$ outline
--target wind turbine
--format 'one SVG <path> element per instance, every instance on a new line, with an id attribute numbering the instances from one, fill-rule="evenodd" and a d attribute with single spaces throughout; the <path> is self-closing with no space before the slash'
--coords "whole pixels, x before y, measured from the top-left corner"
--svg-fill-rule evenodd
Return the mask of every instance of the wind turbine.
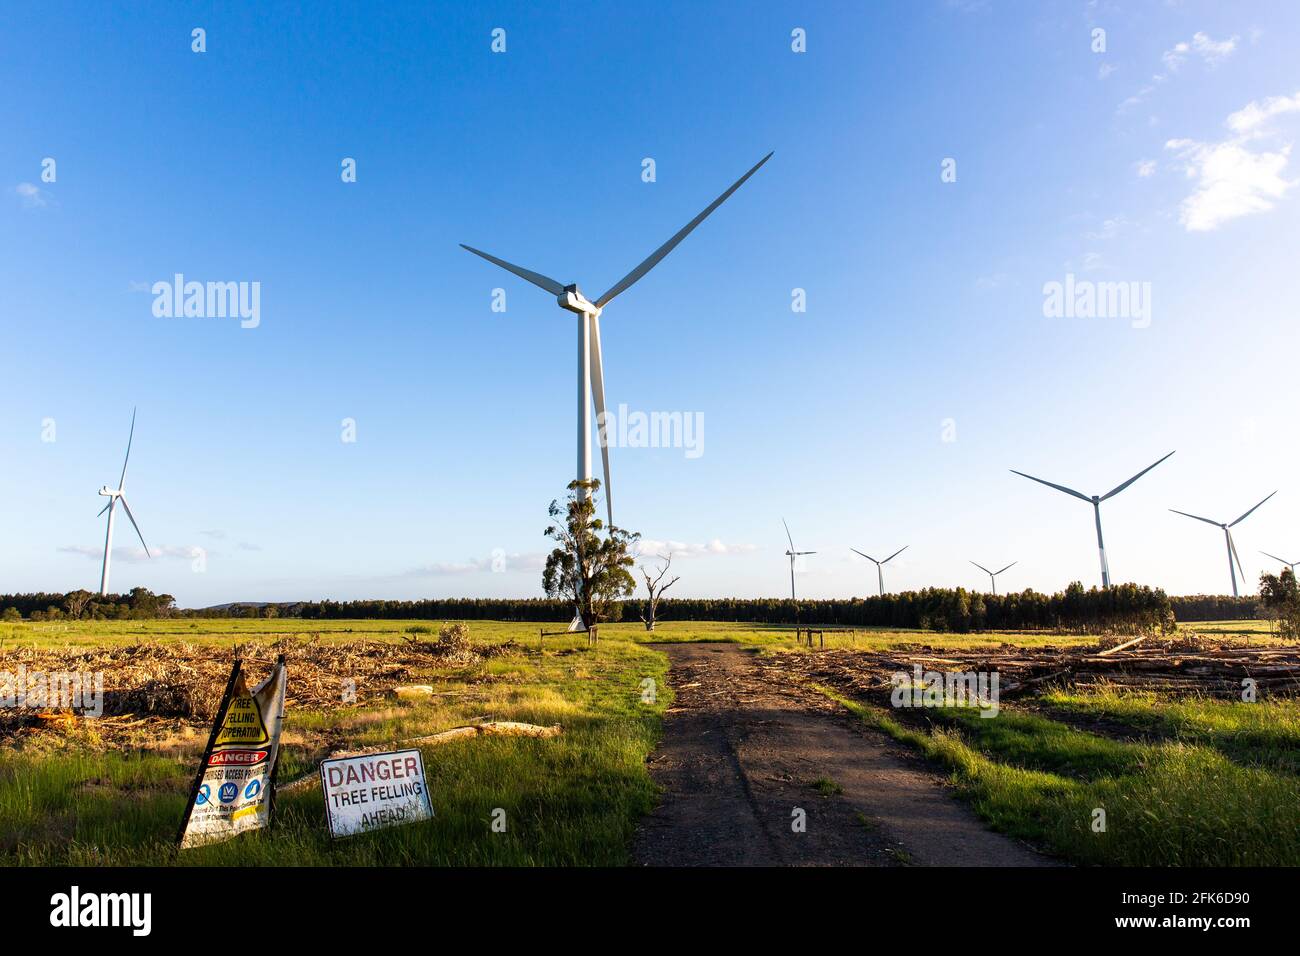
<path id="1" fill-rule="evenodd" d="M 878 572 L 878 583 L 880 596 L 883 596 L 883 565 L 887 563 L 910 546 L 905 546 L 883 560 L 878 560 L 856 549 L 851 548 L 854 552 L 876 564 Z"/>
<path id="2" fill-rule="evenodd" d="M 1244 584 L 1246 576 L 1236 551 L 1230 529 L 1238 524 L 1251 514 L 1255 510 L 1277 493 L 1276 490 L 1232 522 L 1225 523 L 1194 515 L 1174 509 L 1168 509 L 1175 513 L 1213 525 L 1222 529 L 1224 533 L 1234 598 L 1239 596 L 1236 572 L 1240 570 Z"/>
<path id="3" fill-rule="evenodd" d="M 817 553 L 814 551 L 796 551 L 788 526 L 783 517 L 782 519 L 790 545 L 789 549 L 786 553 L 790 560 L 791 588 L 791 593 L 792 601 L 796 601 L 795 592 L 795 564 L 798 557 Z"/>
<path id="4" fill-rule="evenodd" d="M 576 284 L 563 285 L 556 280 L 508 262 L 462 243 L 461 247 L 518 276 L 555 296 L 560 307 L 577 315 L 578 366 L 577 479 L 586 482 L 591 476 L 590 407 L 594 400 L 604 475 L 604 488 L 609 524 L 613 526 L 609 459 L 605 420 L 606 416 L 599 318 L 610 301 L 633 285 L 673 250 L 680 242 L 774 155 L 770 152 L 678 232 L 593 303 L 584 296 Z"/>
<path id="5" fill-rule="evenodd" d="M 1099 507 L 1100 503 L 1114 496 L 1128 487 L 1141 477 L 1175 453 L 1171 451 L 1167 455 L 1103 495 L 1088 496 L 1069 488 L 1011 469 L 1013 473 L 1030 479 L 1080 499 L 1093 505 L 1094 511 L 1103 587 L 1110 587 L 1110 576 L 1102 532 Z"/>
<path id="6" fill-rule="evenodd" d="M 1274 560 L 1279 562 L 1291 570 L 1294 575 L 1295 569 L 1300 562 L 1290 562 L 1271 554 L 1262 551 L 1259 553 L 1264 554 Z"/>
<path id="7" fill-rule="evenodd" d="M 121 502 L 149 558 L 151 555 L 124 495 L 125 478 L 133 436 L 136 413 L 134 408 L 127 449 L 122 471 L 117 489 L 111 489 L 105 484 L 97 493 L 110 499 L 98 515 L 108 512 L 107 526 L 101 580 L 101 596 L 108 595 L 112 538 L 116 503 Z"/>
<path id="8" fill-rule="evenodd" d="M 1018 562 L 1014 561 L 998 571 L 994 572 L 975 562 L 971 561 L 972 564 L 990 576 L 993 596 L 997 594 L 996 587 L 996 576 L 1007 570 Z"/>

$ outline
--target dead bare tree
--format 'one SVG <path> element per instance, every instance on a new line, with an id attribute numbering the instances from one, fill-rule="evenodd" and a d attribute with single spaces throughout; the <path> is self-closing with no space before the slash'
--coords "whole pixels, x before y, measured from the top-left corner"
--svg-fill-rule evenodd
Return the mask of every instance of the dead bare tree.
<path id="1" fill-rule="evenodd" d="M 662 583 L 671 566 L 672 554 L 659 555 L 663 562 L 655 576 L 643 566 L 639 569 L 643 575 L 649 596 L 645 606 L 645 611 L 640 617 L 647 631 L 653 631 L 655 626 L 658 603 L 664 592 L 679 580 L 679 576 L 674 576 L 666 583 Z"/>

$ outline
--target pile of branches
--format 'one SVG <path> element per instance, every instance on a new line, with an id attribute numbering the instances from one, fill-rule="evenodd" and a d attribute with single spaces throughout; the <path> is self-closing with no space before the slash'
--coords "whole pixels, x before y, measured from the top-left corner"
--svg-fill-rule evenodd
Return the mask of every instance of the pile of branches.
<path id="1" fill-rule="evenodd" d="M 0 657 L 0 672 L 35 674 L 103 673 L 103 717 L 169 718 L 200 724 L 214 719 L 235 657 L 243 658 L 246 678 L 251 685 L 266 677 L 278 656 L 284 655 L 288 669 L 288 705 L 323 710 L 354 706 L 385 696 L 394 687 L 434 667 L 462 668 L 517 649 L 517 643 L 472 646 L 464 624 L 444 628 L 437 641 L 408 640 L 400 643 L 370 641 L 322 642 L 317 635 L 308 640 L 286 638 L 270 643 L 249 643 L 235 647 L 185 642 L 147 642 L 88 649 L 6 649 Z M 0 737 L 32 723 L 41 713 L 27 708 L 0 708 Z"/>
<path id="2" fill-rule="evenodd" d="M 865 698 L 888 703 L 896 673 L 912 676 L 916 665 L 925 673 L 998 672 L 1001 697 L 1015 697 L 1049 687 L 1107 685 L 1143 690 L 1241 699 L 1244 679 L 1251 678 L 1261 695 L 1300 695 L 1300 646 L 1247 647 L 1213 643 L 1195 637 L 1165 640 L 1154 638 L 1127 642 L 1107 648 L 1001 646 L 963 650 L 917 646 L 880 651 L 829 651 L 812 654 L 787 654 L 758 659 L 761 665 L 814 681 L 830 684 Z"/>

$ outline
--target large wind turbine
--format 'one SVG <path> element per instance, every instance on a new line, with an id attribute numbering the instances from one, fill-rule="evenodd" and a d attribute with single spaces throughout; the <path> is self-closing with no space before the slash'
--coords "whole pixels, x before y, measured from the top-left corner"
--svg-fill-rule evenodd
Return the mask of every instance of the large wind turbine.
<path id="1" fill-rule="evenodd" d="M 116 504 L 120 501 L 123 506 L 130 521 L 135 529 L 147 556 L 151 555 L 124 495 L 125 478 L 133 436 L 136 412 L 133 408 L 133 415 L 123 467 L 117 489 L 111 489 L 105 484 L 97 493 L 110 499 L 98 515 L 108 512 L 107 526 L 101 580 L 101 596 L 108 595 L 112 539 Z"/>
<path id="2" fill-rule="evenodd" d="M 1255 510 L 1277 493 L 1276 490 L 1232 522 L 1225 523 L 1194 515 L 1171 508 L 1172 512 L 1210 524 L 1222 529 L 1224 533 L 1234 598 L 1239 595 L 1236 572 L 1240 570 L 1244 584 L 1246 576 L 1236 551 L 1230 529 L 1238 524 L 1251 514 Z"/>
<path id="3" fill-rule="evenodd" d="M 814 551 L 796 551 L 788 525 L 782 517 L 783 525 L 785 528 L 790 547 L 786 553 L 790 561 L 791 589 L 792 602 L 796 600 L 795 593 L 795 566 L 797 557 L 817 553 Z"/>
<path id="4" fill-rule="evenodd" d="M 577 315 L 578 347 L 578 370 L 577 477 L 581 482 L 591 478 L 590 405 L 594 401 L 598 426 L 604 477 L 604 489 L 609 523 L 613 526 L 609 459 L 605 420 L 605 403 L 599 317 L 610 301 L 633 285 L 674 249 L 680 242 L 760 168 L 774 154 L 770 152 L 698 215 L 593 303 L 584 296 L 576 284 L 563 285 L 556 280 L 508 262 L 462 243 L 463 248 L 543 289 L 556 297 L 560 307 Z"/>
<path id="5" fill-rule="evenodd" d="M 971 561 L 972 564 L 990 576 L 992 591 L 993 596 L 997 594 L 996 587 L 996 577 L 1019 562 L 1014 561 L 996 572 L 992 571 L 973 561 Z"/>
<path id="6" fill-rule="evenodd" d="M 1300 564 L 1300 561 L 1294 562 L 1290 562 L 1269 553 L 1260 551 L 1260 553 L 1274 560 L 1279 562 L 1291 570 L 1294 575 L 1295 569 Z"/>
<path id="7" fill-rule="evenodd" d="M 1145 474 L 1174 454 L 1173 450 L 1159 460 L 1103 495 L 1087 496 L 1075 490 L 1011 469 L 1013 473 L 1048 486 L 1092 504 L 1094 508 L 1095 521 L 1103 587 L 1110 587 L 1110 576 L 1102 532 L 1099 507 L 1100 503 L 1114 496 L 1128 487 Z"/>
<path id="8" fill-rule="evenodd" d="M 880 594 L 882 597 L 884 592 L 883 585 L 883 565 L 887 563 L 910 546 L 905 546 L 888 557 L 882 560 L 878 560 L 856 549 L 851 548 L 854 552 L 876 564 L 878 572 L 878 585 Z"/>

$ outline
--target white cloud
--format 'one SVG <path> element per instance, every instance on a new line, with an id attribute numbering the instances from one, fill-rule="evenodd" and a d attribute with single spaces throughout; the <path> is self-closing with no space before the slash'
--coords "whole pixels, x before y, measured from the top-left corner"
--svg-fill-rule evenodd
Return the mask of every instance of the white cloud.
<path id="1" fill-rule="evenodd" d="M 480 558 L 472 558 L 459 562 L 436 562 L 418 567 L 404 573 L 402 577 L 434 577 L 457 576 L 494 571 L 494 564 L 503 571 L 514 572 L 534 572 L 542 570 L 545 565 L 545 556 L 538 553 L 503 553 Z"/>
<path id="2" fill-rule="evenodd" d="M 1196 32 L 1190 42 L 1181 42 L 1162 54 L 1162 62 L 1170 72 L 1176 72 L 1191 54 L 1196 54 L 1208 66 L 1213 67 L 1236 51 L 1238 38 L 1236 34 L 1224 41 L 1216 41 L 1203 32 Z"/>
<path id="3" fill-rule="evenodd" d="M 1147 178 L 1153 175 L 1157 169 L 1157 164 L 1155 160 L 1140 160 L 1135 165 L 1135 171 L 1138 177 L 1143 178 Z"/>
<path id="4" fill-rule="evenodd" d="M 1197 179 L 1197 189 L 1184 199 L 1180 207 L 1180 221 L 1188 231 L 1212 231 L 1226 221 L 1246 215 L 1270 210 L 1297 182 L 1282 177 L 1290 155 L 1290 145 L 1275 152 L 1254 153 L 1234 141 L 1212 144 L 1200 143 L 1184 140 L 1170 140 L 1166 148 L 1177 151 L 1190 178 Z"/>
<path id="5" fill-rule="evenodd" d="M 1160 56 L 1164 72 L 1153 75 L 1150 83 L 1141 88 L 1137 93 L 1127 98 L 1119 104 L 1117 111 L 1123 113 L 1137 105 L 1180 70 L 1183 64 L 1191 57 L 1198 57 L 1205 66 L 1213 68 L 1236 51 L 1239 37 L 1235 35 L 1218 42 L 1203 32 L 1196 32 L 1190 41 L 1179 42 Z"/>
<path id="6" fill-rule="evenodd" d="M 1300 90 L 1294 96 L 1275 96 L 1252 102 L 1227 118 L 1226 126 L 1240 136 L 1256 136 L 1264 134 L 1264 124 L 1272 117 L 1292 112 L 1300 111 Z"/>
<path id="7" fill-rule="evenodd" d="M 1212 231 L 1228 220 L 1271 210 L 1298 182 L 1284 177 L 1291 151 L 1291 143 L 1284 144 L 1271 151 L 1256 151 L 1249 146 L 1252 142 L 1273 135 L 1265 125 L 1272 117 L 1300 111 L 1300 91 L 1294 97 L 1276 96 L 1252 102 L 1229 116 L 1225 125 L 1236 135 L 1220 142 L 1203 142 L 1184 138 L 1167 140 L 1164 148 L 1176 154 L 1188 179 L 1197 183 L 1194 191 L 1181 202 L 1180 222 L 1189 231 Z"/>
<path id="8" fill-rule="evenodd" d="M 685 558 L 730 555 L 754 552 L 758 550 L 757 546 L 750 544 L 727 544 L 716 538 L 704 543 L 690 543 L 673 540 L 660 540 L 644 538 L 639 540 L 635 554 L 639 557 L 650 557 L 670 553 L 675 557 Z"/>
<path id="9" fill-rule="evenodd" d="M 26 208 L 35 208 L 47 206 L 49 201 L 48 195 L 33 183 L 23 182 L 14 187 L 14 191 L 21 199 Z"/>
<path id="10" fill-rule="evenodd" d="M 1106 240 L 1115 238 L 1121 230 L 1127 225 L 1127 221 L 1121 216 L 1116 216 L 1103 221 L 1100 228 L 1086 233 L 1086 238 L 1090 240 Z"/>
<path id="11" fill-rule="evenodd" d="M 1114 73 L 1118 68 L 1112 64 L 1108 63 L 1103 63 L 1098 70 L 1098 78 L 1104 80 Z"/>
<path id="12" fill-rule="evenodd" d="M 195 545 L 164 545 L 151 547 L 148 555 L 142 547 L 115 547 L 112 552 L 112 559 L 117 562 L 142 563 L 150 560 L 167 559 L 194 560 L 204 554 L 204 549 Z M 92 546 L 72 545 L 57 548 L 59 552 L 79 555 L 98 561 L 102 560 L 103 552 L 102 546 Z"/>

